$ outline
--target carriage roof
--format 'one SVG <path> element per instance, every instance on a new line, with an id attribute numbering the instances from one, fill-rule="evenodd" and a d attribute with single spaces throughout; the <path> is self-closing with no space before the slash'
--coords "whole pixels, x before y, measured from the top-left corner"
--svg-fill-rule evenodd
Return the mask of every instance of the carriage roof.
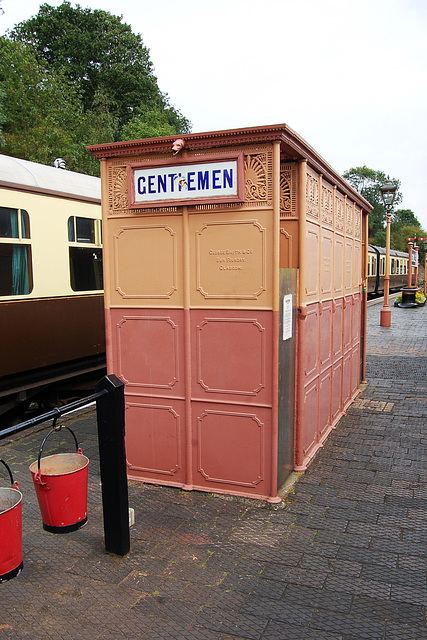
<path id="1" fill-rule="evenodd" d="M 73 196 L 83 199 L 100 201 L 101 195 L 101 182 L 100 178 L 42 164 L 0 154 L 0 186 L 9 186 L 15 188 L 22 188 L 22 190 L 52 193 L 56 195 Z"/>

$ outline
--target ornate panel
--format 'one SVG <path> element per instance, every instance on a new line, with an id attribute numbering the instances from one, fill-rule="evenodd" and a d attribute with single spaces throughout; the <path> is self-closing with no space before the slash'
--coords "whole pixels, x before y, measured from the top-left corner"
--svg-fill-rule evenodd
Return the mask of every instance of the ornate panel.
<path id="1" fill-rule="evenodd" d="M 353 396 L 357 391 L 359 387 L 360 383 L 361 374 L 360 353 L 360 345 L 358 345 L 353 349 L 352 356 L 352 365 L 351 388 L 351 395 Z"/>
<path id="2" fill-rule="evenodd" d="M 345 243 L 345 261 L 344 282 L 344 286 L 345 294 L 353 293 L 353 240 L 350 238 L 346 238 Z"/>
<path id="3" fill-rule="evenodd" d="M 257 306 L 269 306 L 271 302 L 271 286 L 267 289 L 270 282 L 272 267 L 272 238 L 271 217 L 261 211 L 257 219 L 239 217 L 239 219 L 225 215 L 212 217 L 191 216 L 190 225 L 192 261 L 191 276 L 191 306 L 205 306 L 213 304 L 230 304 L 244 306 L 250 301 Z"/>
<path id="4" fill-rule="evenodd" d="M 335 229 L 342 231 L 344 230 L 344 204 L 345 200 L 343 195 L 336 191 L 335 194 Z"/>
<path id="5" fill-rule="evenodd" d="M 264 422 L 256 413 L 244 411 L 224 410 L 217 408 L 205 408 L 196 416 L 197 426 L 197 471 L 203 479 L 203 483 L 256 488 L 265 478 L 265 464 L 266 428 Z"/>
<path id="6" fill-rule="evenodd" d="M 144 315 L 136 316 L 125 315 L 116 325 L 116 334 L 118 358 L 118 375 L 125 383 L 129 387 L 147 388 L 161 390 L 172 390 L 179 381 L 180 374 L 178 325 L 169 317 L 165 316 Z"/>
<path id="7" fill-rule="evenodd" d="M 320 368 L 323 370 L 331 365 L 332 361 L 332 319 L 333 315 L 332 308 L 332 302 L 330 301 L 321 305 L 322 311 L 320 315 Z"/>
<path id="8" fill-rule="evenodd" d="M 184 403 L 173 403 L 165 402 L 157 404 L 147 398 L 147 402 L 134 402 L 128 399 L 126 403 L 126 448 L 127 462 L 130 476 L 151 478 L 156 477 L 169 477 L 176 481 L 181 481 L 183 463 L 182 458 L 182 435 L 181 431 L 183 422 L 182 416 L 184 409 Z"/>
<path id="9" fill-rule="evenodd" d="M 313 218 L 318 219 L 319 217 L 319 177 L 310 171 L 307 171 L 306 180 L 306 215 Z"/>
<path id="10" fill-rule="evenodd" d="M 343 360 L 343 376 L 342 397 L 342 401 L 344 407 L 350 399 L 351 395 L 351 383 L 352 361 L 352 353 L 351 351 L 344 355 Z"/>
<path id="11" fill-rule="evenodd" d="M 334 295 L 338 297 L 342 296 L 344 292 L 344 240 L 343 236 L 335 235 L 334 276 Z"/>
<path id="12" fill-rule="evenodd" d="M 355 206 L 354 215 L 354 237 L 360 240 L 361 236 L 362 214 L 360 207 Z"/>
<path id="13" fill-rule="evenodd" d="M 354 203 L 346 199 L 345 216 L 345 226 L 347 235 L 353 237 L 354 231 L 353 227 L 354 217 Z"/>
<path id="14" fill-rule="evenodd" d="M 342 357 L 343 349 L 343 335 L 344 309 L 343 307 L 344 299 L 340 299 L 334 302 L 333 322 L 333 337 L 332 352 L 333 360 L 336 361 L 337 359 Z"/>
<path id="15" fill-rule="evenodd" d="M 181 305 L 183 296 L 183 259 L 181 250 L 182 236 L 182 221 L 175 216 L 166 218 L 138 218 L 122 220 L 118 219 L 109 221 L 109 229 L 112 239 L 112 250 L 110 254 L 110 293 L 112 306 L 146 306 L 152 304 Z"/>
<path id="16" fill-rule="evenodd" d="M 319 226 L 307 222 L 306 237 L 306 262 L 305 266 L 306 286 L 306 293 L 308 301 L 313 298 L 318 299 L 319 295 Z"/>
<path id="17" fill-rule="evenodd" d="M 317 377 L 313 382 L 305 387 L 304 392 L 304 418 L 303 441 L 303 452 L 306 457 L 310 452 L 310 451 L 317 442 L 318 436 L 318 425 L 319 415 L 318 411 L 319 389 L 319 380 Z"/>
<path id="18" fill-rule="evenodd" d="M 324 181 L 322 183 L 321 213 L 321 219 L 322 223 L 329 226 L 333 226 L 333 217 L 334 195 L 334 190 L 332 186 Z"/>
<path id="19" fill-rule="evenodd" d="M 324 229 L 322 233 L 321 245 L 322 249 L 321 254 L 321 289 L 322 297 L 324 298 L 332 296 L 332 274 L 333 252 L 333 233 Z"/>
<path id="20" fill-rule="evenodd" d="M 342 385 L 343 369 L 342 358 L 336 363 L 335 363 L 332 369 L 332 394 L 331 413 L 332 421 L 336 420 L 342 411 Z"/>
<path id="21" fill-rule="evenodd" d="M 280 171 L 280 217 L 282 218 L 297 217 L 297 166 L 294 164 L 281 164 Z"/>
<path id="22" fill-rule="evenodd" d="M 332 384 L 332 368 L 329 368 L 321 375 L 319 385 L 320 392 L 319 393 L 319 437 L 321 438 L 331 424 L 331 406 Z"/>
<path id="23" fill-rule="evenodd" d="M 236 318 L 206 317 L 197 326 L 197 384 L 208 394 L 228 394 L 238 396 L 257 396 L 265 389 L 267 372 L 266 367 L 266 330 L 255 318 Z"/>
<path id="24" fill-rule="evenodd" d="M 317 303 L 308 307 L 307 315 L 305 321 L 305 338 L 306 344 L 305 351 L 304 374 L 305 383 L 309 380 L 318 375 L 319 371 L 319 309 Z"/>

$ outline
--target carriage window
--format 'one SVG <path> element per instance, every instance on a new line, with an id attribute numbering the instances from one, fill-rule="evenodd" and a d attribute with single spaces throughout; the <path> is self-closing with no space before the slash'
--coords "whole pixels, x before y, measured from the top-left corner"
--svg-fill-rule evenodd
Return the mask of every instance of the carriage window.
<path id="1" fill-rule="evenodd" d="M 0 296 L 28 295 L 33 288 L 32 275 L 31 246 L 28 242 L 20 242 L 30 239 L 30 229 L 28 213 L 24 210 L 0 207 L 0 238 L 4 239 L 0 242 Z"/>
<path id="2" fill-rule="evenodd" d="M 31 256 L 31 246 L 23 244 L 4 243 L 0 243 L 0 296 L 4 296 L 25 295 L 30 293 L 32 289 Z"/>
<path id="3" fill-rule="evenodd" d="M 103 290 L 102 254 L 101 248 L 92 248 L 70 247 L 69 250 L 71 287 L 75 291 Z"/>
<path id="4" fill-rule="evenodd" d="M 85 218 L 71 216 L 68 220 L 69 258 L 70 266 L 70 278 L 71 286 L 74 291 L 80 291 L 103 290 L 102 254 L 101 243 L 101 231 L 100 220 Z M 80 244 L 93 245 L 89 247 L 81 247 Z"/>
<path id="5" fill-rule="evenodd" d="M 92 244 L 96 244 L 95 224 L 96 220 L 92 219 L 71 216 L 68 221 L 68 236 L 70 242 L 74 242 Z"/>

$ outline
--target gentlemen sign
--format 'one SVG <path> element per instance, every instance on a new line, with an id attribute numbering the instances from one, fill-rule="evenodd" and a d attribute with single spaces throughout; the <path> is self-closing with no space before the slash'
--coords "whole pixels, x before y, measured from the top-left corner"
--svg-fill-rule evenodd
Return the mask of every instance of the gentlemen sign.
<path id="1" fill-rule="evenodd" d="M 145 207 L 208 203 L 233 202 L 243 201 L 243 155 L 217 157 L 205 156 L 203 161 L 199 161 L 200 156 L 184 159 L 176 163 L 166 162 L 131 165 L 131 187 L 128 192 L 132 195 L 131 207 L 137 208 Z"/>

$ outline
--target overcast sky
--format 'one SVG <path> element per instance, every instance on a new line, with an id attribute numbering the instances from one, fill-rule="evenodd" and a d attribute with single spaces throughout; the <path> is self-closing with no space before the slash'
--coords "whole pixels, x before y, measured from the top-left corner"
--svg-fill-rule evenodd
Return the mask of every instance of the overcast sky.
<path id="1" fill-rule="evenodd" d="M 150 53 L 160 89 L 168 93 L 171 101 L 192 123 L 194 132 L 262 125 L 285 123 L 301 136 L 340 173 L 352 167 L 366 165 L 400 180 L 403 201 L 400 207 L 412 210 L 427 231 L 427 72 L 427 0 L 214 0 L 80 0 L 79 6 L 105 10 L 122 17 L 135 33 L 140 33 Z M 0 34 L 37 13 L 41 3 L 37 0 L 1 0 L 4 14 L 0 16 Z M 50 0 L 49 5 L 59 6 L 62 0 Z"/>

